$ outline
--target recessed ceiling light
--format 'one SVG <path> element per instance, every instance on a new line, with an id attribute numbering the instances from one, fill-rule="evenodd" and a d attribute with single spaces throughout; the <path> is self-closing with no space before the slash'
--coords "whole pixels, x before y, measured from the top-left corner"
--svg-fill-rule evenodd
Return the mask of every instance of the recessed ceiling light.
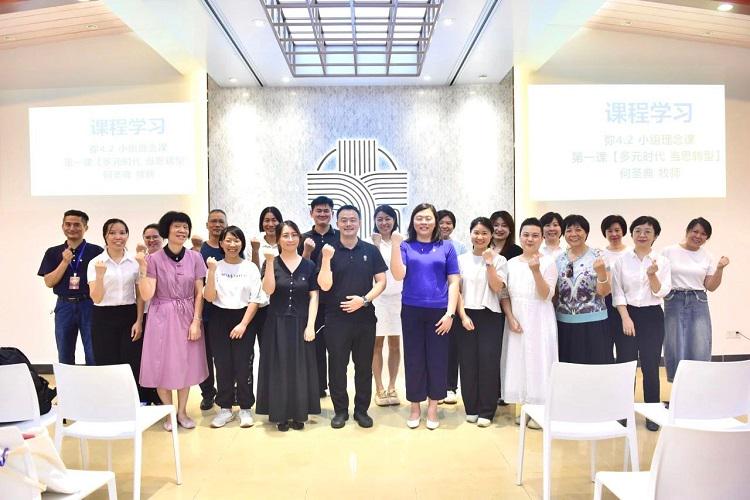
<path id="1" fill-rule="evenodd" d="M 85 26 L 87 27 L 85 28 L 89 29 L 94 30 L 98 28 L 98 25 L 94 24 L 89 24 Z"/>
<path id="2" fill-rule="evenodd" d="M 710 31 L 706 31 L 701 33 L 702 36 L 711 36 L 714 34 Z"/>
<path id="3" fill-rule="evenodd" d="M 15 37 L 13 36 L 7 35 L 3 37 L 4 42 L 5 41 L 11 41 L 15 40 Z"/>
<path id="4" fill-rule="evenodd" d="M 254 26 L 260 28 L 265 26 L 265 22 L 263 19 L 257 18 L 255 19 L 253 19 L 252 22 Z"/>
<path id="5" fill-rule="evenodd" d="M 243 98 L 248 98 L 250 97 L 250 93 L 248 92 L 243 92 L 242 95 Z"/>
<path id="6" fill-rule="evenodd" d="M 445 18 L 443 21 L 443 25 L 446 26 L 451 26 L 454 24 L 455 20 L 452 18 Z"/>
<path id="7" fill-rule="evenodd" d="M 425 93 L 425 91 L 423 90 L 419 90 L 418 93 L 420 95 L 424 95 Z"/>
<path id="8" fill-rule="evenodd" d="M 477 77 L 481 80 L 483 80 L 487 79 L 487 75 L 486 74 L 482 74 Z"/>
<path id="9" fill-rule="evenodd" d="M 722 12 L 727 12 L 732 10 L 734 6 L 733 4 L 729 3 L 721 3 L 716 9 Z"/>
<path id="10" fill-rule="evenodd" d="M 424 81 L 429 81 L 431 80 L 431 76 L 429 75 L 424 75 L 423 78 Z"/>
<path id="11" fill-rule="evenodd" d="M 281 79 L 283 83 L 288 83 L 290 82 L 290 78 L 285 76 L 286 77 L 282 77 L 282 79 Z"/>
<path id="12" fill-rule="evenodd" d="M 621 24 L 625 26 L 630 26 L 632 25 L 632 21 L 628 20 L 623 20 Z"/>
<path id="13" fill-rule="evenodd" d="M 229 80 L 230 83 L 237 83 L 238 81 L 238 79 L 234 77 L 230 77 Z"/>

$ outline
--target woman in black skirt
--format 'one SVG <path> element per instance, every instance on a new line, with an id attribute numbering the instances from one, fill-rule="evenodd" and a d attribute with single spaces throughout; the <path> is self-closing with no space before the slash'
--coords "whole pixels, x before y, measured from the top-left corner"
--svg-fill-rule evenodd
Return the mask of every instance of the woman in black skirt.
<path id="1" fill-rule="evenodd" d="M 263 331 L 264 342 L 261 347 L 256 414 L 268 414 L 270 422 L 275 422 L 280 431 L 287 431 L 291 425 L 293 429 L 302 430 L 309 414 L 321 413 L 314 341 L 316 332 L 314 328 L 318 305 L 318 291 L 316 267 L 313 262 L 297 254 L 297 247 L 300 241 L 300 233 L 297 225 L 291 221 L 285 221 L 277 227 L 277 239 L 280 253 L 277 258 L 270 252 L 266 253 L 263 268 L 263 290 L 271 298 Z"/>

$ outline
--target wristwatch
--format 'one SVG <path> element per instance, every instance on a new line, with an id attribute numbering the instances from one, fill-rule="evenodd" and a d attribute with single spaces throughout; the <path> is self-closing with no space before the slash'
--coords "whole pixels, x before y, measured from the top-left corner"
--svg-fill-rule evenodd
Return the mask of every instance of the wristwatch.
<path id="1" fill-rule="evenodd" d="M 369 306 L 370 302 L 371 302 L 366 296 L 362 296 L 363 303 L 363 307 L 365 307 Z"/>

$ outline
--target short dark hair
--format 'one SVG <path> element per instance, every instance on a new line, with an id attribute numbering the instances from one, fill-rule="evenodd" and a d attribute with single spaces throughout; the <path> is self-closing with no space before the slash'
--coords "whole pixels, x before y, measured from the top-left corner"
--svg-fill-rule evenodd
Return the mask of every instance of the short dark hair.
<path id="1" fill-rule="evenodd" d="M 174 223 L 177 222 L 187 223 L 189 231 L 188 236 L 189 237 L 192 230 L 192 223 L 190 218 L 185 212 L 169 211 L 162 216 L 158 222 L 159 234 L 164 239 L 168 239 L 170 226 Z"/>
<path id="2" fill-rule="evenodd" d="M 375 210 L 373 220 L 377 219 L 378 214 L 382 212 L 394 219 L 393 232 L 398 231 L 399 227 L 398 215 L 395 209 L 389 205 L 379 205 Z M 374 232 L 379 233 L 377 226 L 376 224 L 374 227 Z"/>
<path id="3" fill-rule="evenodd" d="M 626 221 L 622 216 L 618 215 L 608 215 L 602 220 L 601 225 L 601 231 L 602 235 L 606 237 L 606 230 L 610 228 L 614 224 L 618 224 L 621 229 L 623 234 L 627 234 L 627 225 Z M 633 227 L 631 224 L 631 228 Z"/>
<path id="4" fill-rule="evenodd" d="M 159 229 L 159 225 L 156 223 L 150 223 L 143 228 L 142 235 L 149 229 L 153 229 L 157 230 L 158 233 Z"/>
<path id="5" fill-rule="evenodd" d="M 551 224 L 555 219 L 562 228 L 563 222 L 563 217 L 558 213 L 550 211 L 541 216 L 538 220 L 542 228 L 547 225 Z M 535 219 L 535 218 L 526 219 L 526 220 Z"/>
<path id="6" fill-rule="evenodd" d="M 104 240 L 106 246 L 106 237 L 110 229 L 113 225 L 118 223 L 122 224 L 125 228 L 126 234 L 130 235 L 129 234 L 129 229 L 126 223 L 122 220 L 118 218 L 110 218 L 104 223 L 102 231 Z"/>
<path id="7" fill-rule="evenodd" d="M 543 226 L 546 225 L 541 220 L 534 217 L 530 217 L 523 220 L 519 227 L 519 236 L 525 226 L 530 226 L 539 227 L 539 229 L 543 231 Z M 554 218 L 550 218 L 549 221 L 551 222 Z M 552 214 L 558 216 L 559 218 L 559 214 Z M 549 212 L 549 214 L 553 212 Z"/>
<path id="8" fill-rule="evenodd" d="M 219 237 L 219 243 L 223 241 L 228 234 L 230 234 L 237 238 L 241 241 L 241 245 L 240 256 L 244 256 L 244 252 L 246 247 L 246 239 L 244 234 L 242 230 L 238 227 L 233 225 L 225 228 L 221 233 Z M 219 246 L 222 254 L 224 254 L 224 250 L 221 244 Z"/>
<path id="9" fill-rule="evenodd" d="M 493 225 L 489 218 L 481 216 L 474 219 L 470 222 L 470 232 L 474 229 L 475 226 L 480 225 L 485 226 L 492 234 L 493 230 Z"/>
<path id="10" fill-rule="evenodd" d="M 87 225 L 89 221 L 89 217 L 85 212 L 78 210 L 72 209 L 66 211 L 63 218 L 70 216 L 79 217 L 83 221 L 84 225 Z"/>
<path id="11" fill-rule="evenodd" d="M 503 248 L 500 249 L 501 253 L 505 249 L 515 244 L 515 225 L 514 220 L 511 214 L 505 210 L 501 210 L 492 213 L 490 220 L 493 226 L 493 232 L 494 230 L 494 224 L 498 219 L 502 219 L 505 224 L 509 227 L 509 235 L 504 244 Z"/>
<path id="12" fill-rule="evenodd" d="M 310 201 L 310 206 L 311 210 L 320 205 L 328 205 L 332 210 L 334 207 L 334 203 L 332 199 L 328 197 L 324 196 L 319 196 Z"/>
<path id="13" fill-rule="evenodd" d="M 454 214 L 454 213 L 449 210 L 443 209 L 445 210 L 439 210 L 437 213 L 437 222 L 438 222 L 447 216 L 451 221 L 455 229 L 456 223 L 456 218 Z"/>
<path id="14" fill-rule="evenodd" d="M 340 216 L 341 212 L 346 210 L 353 211 L 357 214 L 358 218 L 361 219 L 361 213 L 359 209 L 353 205 L 349 204 L 345 204 L 347 205 L 342 205 L 337 211 L 337 215 L 336 213 L 337 221 Z"/>
<path id="15" fill-rule="evenodd" d="M 435 219 L 435 225 L 430 240 L 432 242 L 440 241 L 440 233 L 438 224 L 437 211 L 433 205 L 429 203 L 421 203 L 415 207 L 411 213 L 409 225 L 407 231 L 409 241 L 416 241 L 417 237 L 416 230 L 414 226 L 414 218 L 418 212 L 426 210 L 431 211 L 433 216 Z"/>
<path id="16" fill-rule="evenodd" d="M 640 216 L 635 219 L 632 222 L 629 229 L 632 238 L 632 235 L 635 227 L 642 225 L 647 224 L 652 226 L 654 230 L 655 236 L 659 236 L 661 231 L 661 227 L 657 219 L 651 216 Z"/>
<path id="17" fill-rule="evenodd" d="M 210 214 L 215 213 L 221 213 L 226 218 L 227 218 L 227 214 L 226 213 L 223 209 L 216 208 L 214 209 L 209 210 L 208 214 L 210 217 Z"/>
<path id="18" fill-rule="evenodd" d="M 263 233 L 264 230 L 263 225 L 263 221 L 267 213 L 271 213 L 277 220 L 280 225 L 283 220 L 282 214 L 279 209 L 274 206 L 268 206 L 263 209 L 260 213 L 259 222 L 259 232 Z"/>
<path id="19" fill-rule="evenodd" d="M 686 231 L 687 232 L 691 231 L 697 225 L 701 225 L 707 235 L 707 239 L 710 239 L 712 232 L 712 227 L 709 221 L 702 217 L 698 217 L 691 220 L 688 224 Z"/>
<path id="20" fill-rule="evenodd" d="M 576 214 L 572 214 L 565 217 L 563 221 L 563 232 L 565 232 L 568 227 L 576 225 L 580 226 L 585 232 L 588 237 L 590 230 L 590 225 L 588 221 L 584 216 Z"/>
<path id="21" fill-rule="evenodd" d="M 297 224 L 291 220 L 285 220 L 279 224 L 276 228 L 276 238 L 277 242 L 280 241 L 281 234 L 284 226 L 287 226 L 291 228 L 301 237 L 302 235 Z"/>

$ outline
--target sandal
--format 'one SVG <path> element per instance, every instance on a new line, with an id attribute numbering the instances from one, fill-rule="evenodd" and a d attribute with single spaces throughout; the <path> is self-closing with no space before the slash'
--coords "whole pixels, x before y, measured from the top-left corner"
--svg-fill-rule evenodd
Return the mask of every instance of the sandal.
<path id="1" fill-rule="evenodd" d="M 163 422 L 163 427 L 165 431 L 170 432 L 172 431 L 172 426 L 171 419 L 167 418 L 168 419 Z"/>
<path id="2" fill-rule="evenodd" d="M 389 404 L 389 405 L 396 406 L 400 405 L 400 400 L 395 389 L 389 389 L 387 393 Z"/>
<path id="3" fill-rule="evenodd" d="M 381 391 L 376 391 L 375 397 L 374 399 L 377 406 L 388 406 L 391 404 L 390 401 L 388 394 L 385 390 L 379 390 Z"/>

